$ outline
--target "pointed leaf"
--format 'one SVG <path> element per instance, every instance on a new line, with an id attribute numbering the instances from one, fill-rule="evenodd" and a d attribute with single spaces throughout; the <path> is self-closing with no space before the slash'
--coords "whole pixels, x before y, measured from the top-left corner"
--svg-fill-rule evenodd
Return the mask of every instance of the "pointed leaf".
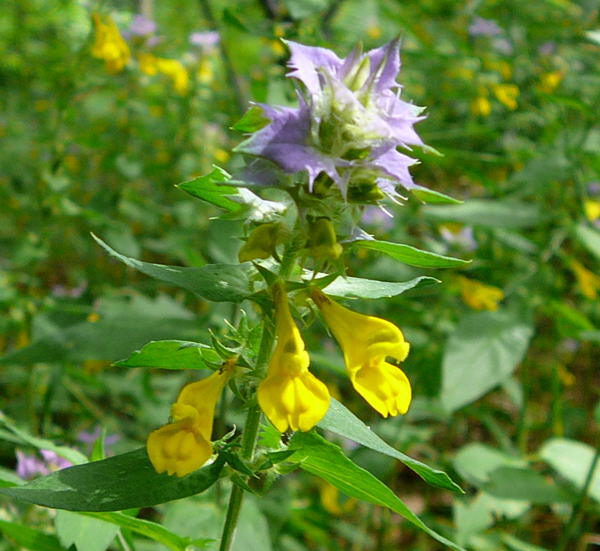
<path id="1" fill-rule="evenodd" d="M 463 549 L 430 528 L 418 517 L 396 496 L 394 492 L 369 472 L 355 464 L 343 454 L 341 448 L 327 441 L 316 433 L 306 433 L 296 432 L 289 445 L 298 450 L 289 460 L 300 462 L 299 466 L 304 470 L 321 478 L 336 487 L 349 497 L 353 497 L 367 502 L 386 507 L 397 513 L 441 543 L 457 551 L 464 551 Z"/>
<path id="2" fill-rule="evenodd" d="M 64 469 L 34 480 L 23 486 L 8 488 L 0 488 L 0 493 L 32 503 L 49 507 L 77 511 L 118 511 L 131 508 L 150 506 L 200 493 L 212 485 L 218 478 L 223 466 L 223 459 L 219 458 L 213 463 L 183 478 L 156 473 L 149 460 L 145 448 L 140 448 L 134 451 L 97 461 Z"/>
<path id="3" fill-rule="evenodd" d="M 137 367 L 171 369 L 209 369 L 209 363 L 221 363 L 220 357 L 210 346 L 195 342 L 175 340 L 166 340 L 162 341 L 153 341 L 145 345 L 139 350 L 134 351 L 128 358 L 116 362 L 112 365 L 119 367 Z"/>
<path id="4" fill-rule="evenodd" d="M 249 264 L 210 264 L 200 267 L 186 267 L 172 266 L 143 262 L 120 254 L 92 233 L 93 238 L 110 254 L 125 264 L 153 278 L 170 283 L 188 290 L 207 300 L 218 302 L 240 302 L 251 295 L 249 287 L 249 278 L 253 270 Z"/>
<path id="5" fill-rule="evenodd" d="M 324 292 L 332 296 L 347 298 L 365 298 L 370 299 L 387 298 L 399 295 L 411 289 L 423 287 L 441 282 L 433 277 L 422 276 L 411 280 L 403 282 L 391 282 L 379 281 L 361 278 L 349 277 L 339 277 L 322 289 Z"/>
<path id="6" fill-rule="evenodd" d="M 375 240 L 358 240 L 351 243 L 355 246 L 362 248 L 372 250 L 383 253 L 398 261 L 412 266 L 426 268 L 445 268 L 461 266 L 470 263 L 470 261 L 449 257 L 418 249 L 409 245 Z"/>
<path id="7" fill-rule="evenodd" d="M 342 404 L 331 397 L 330 406 L 326 415 L 318 425 L 319 427 L 354 441 L 380 453 L 396 458 L 416 473 L 424 480 L 433 486 L 450 490 L 457 493 L 465 493 L 445 472 L 433 468 L 400 452 L 389 445 L 351 412 Z"/>

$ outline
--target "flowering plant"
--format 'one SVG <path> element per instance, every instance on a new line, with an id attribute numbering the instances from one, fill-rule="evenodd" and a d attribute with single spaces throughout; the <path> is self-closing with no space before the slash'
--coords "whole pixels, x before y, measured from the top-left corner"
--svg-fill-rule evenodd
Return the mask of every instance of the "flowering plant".
<path id="1" fill-rule="evenodd" d="M 222 551 L 231 549 L 244 492 L 264 493 L 276 478 L 297 467 L 319 476 L 349 496 L 389 508 L 452 549 L 461 548 L 427 526 L 383 483 L 347 458 L 339 447 L 318 434 L 316 426 L 387 454 L 390 448 L 332 396 L 324 381 L 331 376 L 311 365 L 311 351 L 304 341 L 305 328 L 318 312 L 340 347 L 353 389 L 384 418 L 408 412 L 412 394 L 409 378 L 398 364 L 406 360 L 409 375 L 417 367 L 408 360 L 410 347 L 397 323 L 355 311 L 337 302 L 352 298 L 368 299 L 399 295 L 410 288 L 437 282 L 430 276 L 403 282 L 385 282 L 347 276 L 347 263 L 357 249 L 371 250 L 412 266 L 433 268 L 462 265 L 462 260 L 421 250 L 408 245 L 376 240 L 358 227 L 364 208 L 405 200 L 396 187 L 419 192 L 419 199 L 452 202 L 451 198 L 414 184 L 408 168 L 416 162 L 408 153 L 423 144 L 413 128 L 423 110 L 399 98 L 399 44 L 397 40 L 365 53 L 358 47 L 343 60 L 329 50 L 288 42 L 290 76 L 296 84 L 298 107 L 282 107 L 257 103 L 235 127 L 249 135 L 237 150 L 247 161 L 233 176 L 218 167 L 208 175 L 179 184 L 180 189 L 225 211 L 224 218 L 244 221 L 245 241 L 238 253 L 238 263 L 185 268 L 146 263 L 121 255 L 96 238 L 112 256 L 148 275 L 182 287 L 209 301 L 236 303 L 236 314 L 225 334 L 213 334 L 211 344 L 174 341 L 154 341 L 116 365 L 139 367 L 199 368 L 211 373 L 183 387 L 172 406 L 170 422 L 150 433 L 144 449 L 63 471 L 61 481 L 71 484 L 70 495 L 34 494 L 34 502 L 76 510 L 115 510 L 152 505 L 202 492 L 223 477 L 232 480 L 231 495 L 220 546 Z M 215 411 L 228 388 L 246 414 L 244 428 L 224 434 L 227 413 L 221 410 L 217 434 L 213 434 Z M 446 474 L 393 450 L 395 456 L 430 484 L 460 493 L 460 489 Z M 36 488 L 37 481 L 9 491 L 22 497 Z M 109 481 L 112 473 L 131 473 L 119 488 Z M 241 309 L 241 304 L 253 303 L 261 311 L 257 317 Z M 146 58 L 147 71 L 152 71 L 158 60 Z"/>

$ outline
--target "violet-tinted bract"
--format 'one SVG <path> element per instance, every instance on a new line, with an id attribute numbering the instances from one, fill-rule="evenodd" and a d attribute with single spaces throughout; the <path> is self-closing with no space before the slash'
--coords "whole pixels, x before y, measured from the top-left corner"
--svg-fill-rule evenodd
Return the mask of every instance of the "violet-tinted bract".
<path id="1" fill-rule="evenodd" d="M 287 75 L 301 83 L 298 90 L 299 107 L 282 107 L 259 104 L 270 123 L 257 131 L 238 147 L 238 151 L 266 158 L 274 162 L 289 174 L 307 171 L 309 191 L 313 190 L 316 178 L 335 183 L 345 198 L 362 202 L 374 202 L 385 195 L 396 197 L 395 187 L 398 183 L 408 190 L 414 186 L 409 169 L 416 161 L 406 154 L 398 151 L 398 147 L 409 150 L 411 145 L 423 145 L 412 125 L 424 118 L 418 115 L 422 109 L 399 99 L 399 86 L 396 80 L 400 67 L 398 39 L 364 54 L 357 48 L 343 60 L 325 48 L 307 46 L 287 41 L 291 55 L 288 65 L 291 70 Z"/>

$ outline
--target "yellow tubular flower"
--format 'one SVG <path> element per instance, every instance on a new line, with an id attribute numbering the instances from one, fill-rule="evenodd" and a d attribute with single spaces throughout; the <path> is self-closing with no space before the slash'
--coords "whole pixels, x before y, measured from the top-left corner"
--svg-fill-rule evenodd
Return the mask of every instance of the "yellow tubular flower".
<path id="1" fill-rule="evenodd" d="M 354 312 L 336 303 L 320 291 L 315 289 L 310 293 L 343 351 L 346 366 L 352 383 L 357 392 L 377 411 L 384 417 L 406 413 L 411 400 L 411 387 L 408 379 L 402 370 L 385 360 L 389 357 L 401 362 L 407 357 L 410 345 L 406 342 L 400 329 L 390 322 L 382 319 Z"/>
<path id="2" fill-rule="evenodd" d="M 147 442 L 147 449 L 150 460 L 155 469 L 159 473 L 166 472 L 170 475 L 184 476 L 196 470 L 206 463 L 212 454 L 211 438 L 215 408 L 224 387 L 230 375 L 230 369 L 224 369 L 199 381 L 186 385 L 181 391 L 176 402 L 172 405 L 171 412 L 172 422 L 152 432 L 149 436 Z"/>
<path id="3" fill-rule="evenodd" d="M 499 303 L 504 297 L 503 291 L 497 287 L 485 284 L 479 281 L 470 279 L 463 276 L 459 276 L 459 284 L 462 301 L 474 310 L 485 310 L 494 311 L 498 310 Z"/>
<path id="4" fill-rule="evenodd" d="M 121 35 L 115 22 L 107 15 L 104 22 L 98 13 L 92 15 L 95 31 L 94 41 L 91 52 L 94 57 L 105 60 L 107 70 L 111 73 L 118 73 L 125 67 L 131 56 L 129 47 L 127 43 Z"/>
<path id="5" fill-rule="evenodd" d="M 592 300 L 596 299 L 600 288 L 600 277 L 586 268 L 580 263 L 574 260 L 571 263 L 571 268 L 576 278 L 579 289 L 584 296 Z"/>
<path id="6" fill-rule="evenodd" d="M 293 430 L 308 431 L 324 417 L 329 407 L 330 396 L 327 387 L 308 371 L 310 361 L 298 329 L 291 316 L 284 288 L 279 284 L 274 287 L 274 295 L 276 306 L 276 328 L 277 344 L 269 365 L 267 376 L 259 385 L 257 395 L 260 407 L 275 427 L 282 433 L 289 428 Z"/>

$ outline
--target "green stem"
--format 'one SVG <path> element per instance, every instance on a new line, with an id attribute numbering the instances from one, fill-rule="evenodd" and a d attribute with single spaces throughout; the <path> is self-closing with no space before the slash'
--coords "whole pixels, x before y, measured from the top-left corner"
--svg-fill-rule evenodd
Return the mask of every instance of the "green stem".
<path id="1" fill-rule="evenodd" d="M 588 499 L 588 494 L 596 467 L 600 459 L 600 446 L 597 446 L 595 454 L 593 457 L 577 502 L 573 507 L 567 526 L 563 532 L 557 547 L 557 551 L 564 551 L 568 548 L 568 544 L 572 537 L 576 532 L 584 512 L 585 506 Z"/>
<path id="2" fill-rule="evenodd" d="M 231 492 L 220 544 L 219 551 L 230 551 L 232 548 L 243 499 L 244 490 L 237 485 L 233 485 Z M 261 416 L 261 411 L 257 403 L 252 403 L 248 409 L 244 430 L 242 435 L 241 458 L 252 462 L 254 455 L 259 431 Z M 272 329 L 270 320 L 265 318 L 262 337 L 256 364 L 257 373 L 263 372 L 267 365 L 270 357 L 274 341 L 274 333 Z"/>

